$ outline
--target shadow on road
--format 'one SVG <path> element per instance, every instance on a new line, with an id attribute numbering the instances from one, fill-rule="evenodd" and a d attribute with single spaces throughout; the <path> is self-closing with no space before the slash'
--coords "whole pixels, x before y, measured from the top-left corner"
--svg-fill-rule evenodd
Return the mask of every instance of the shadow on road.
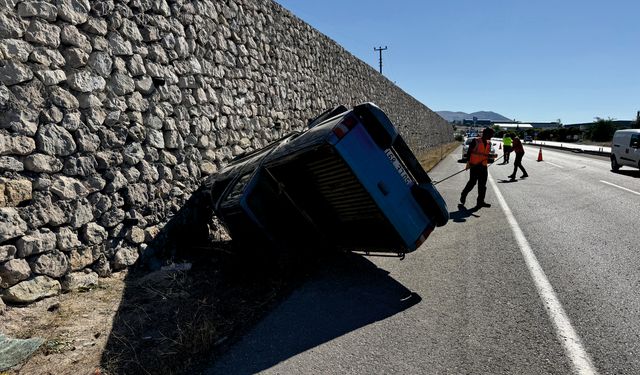
<path id="1" fill-rule="evenodd" d="M 450 219 L 454 222 L 461 223 L 466 222 L 466 218 L 473 216 L 474 217 L 480 217 L 474 213 L 478 211 L 478 209 L 476 208 L 472 208 L 468 209 L 463 206 L 459 205 L 458 206 L 458 211 L 452 212 L 450 212 Z"/>
<path id="2" fill-rule="evenodd" d="M 623 170 L 621 169 L 617 171 L 611 171 L 614 173 L 622 175 L 636 178 L 640 178 L 640 170 Z"/>
<path id="3" fill-rule="evenodd" d="M 420 302 L 421 298 L 390 277 L 386 271 L 378 268 L 366 258 L 351 254 L 343 254 L 331 260 L 326 268 L 296 291 L 275 309 L 235 346 L 215 363 L 208 373 L 213 374 L 249 374 L 268 369 L 281 362 L 298 354 L 365 326 L 392 316 Z"/>

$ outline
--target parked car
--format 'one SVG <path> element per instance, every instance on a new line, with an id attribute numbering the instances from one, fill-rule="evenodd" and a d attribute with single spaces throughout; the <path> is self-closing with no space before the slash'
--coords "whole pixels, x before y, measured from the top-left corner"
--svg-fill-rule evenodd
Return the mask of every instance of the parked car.
<path id="1" fill-rule="evenodd" d="M 302 132 L 294 132 L 260 150 L 239 157 L 207 180 L 216 214 L 227 227 L 234 242 L 248 243 L 263 242 L 286 248 L 300 248 L 300 245 L 321 243 L 333 248 L 395 254 L 400 255 L 416 250 L 437 226 L 445 225 L 450 217 L 446 203 L 434 186 L 430 178 L 384 112 L 372 103 L 364 103 L 349 110 L 341 106 L 325 112 L 309 123 L 309 129 Z"/>
<path id="2" fill-rule="evenodd" d="M 532 136 L 526 135 L 525 137 L 524 135 L 523 142 L 526 143 L 532 143 L 533 139 Z"/>
<path id="3" fill-rule="evenodd" d="M 611 149 L 611 169 L 616 172 L 620 167 L 625 166 L 636 168 L 640 168 L 640 129 L 628 129 L 624 130 L 619 130 L 614 133 Z"/>
<path id="4" fill-rule="evenodd" d="M 470 144 L 474 138 L 467 138 L 464 143 L 463 146 L 462 152 L 462 156 L 461 160 L 463 161 L 467 161 L 467 156 L 468 149 Z M 491 144 L 489 159 L 489 163 L 493 163 L 498 156 L 496 150 L 495 145 L 492 141 Z"/>

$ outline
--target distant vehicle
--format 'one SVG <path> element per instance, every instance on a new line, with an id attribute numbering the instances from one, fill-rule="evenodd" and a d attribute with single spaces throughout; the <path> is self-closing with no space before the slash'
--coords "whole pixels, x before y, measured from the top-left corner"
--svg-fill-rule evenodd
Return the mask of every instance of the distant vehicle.
<path id="1" fill-rule="evenodd" d="M 206 185 L 210 190 L 214 211 L 228 229 L 234 242 L 249 245 L 274 244 L 276 248 L 299 249 L 321 244 L 325 248 L 333 248 L 371 253 L 393 253 L 399 255 L 416 250 L 437 226 L 445 225 L 450 217 L 446 203 L 434 186 L 430 178 L 384 112 L 372 103 L 365 103 L 348 110 L 344 105 L 327 111 L 309 122 L 307 130 L 290 134 L 266 147 L 235 159 L 206 181 Z M 265 246 L 250 246 L 261 250 Z"/>
<path id="2" fill-rule="evenodd" d="M 525 136 L 524 135 L 523 142 L 527 143 L 531 143 L 533 140 L 532 136 L 527 136 L 529 135 Z"/>
<path id="3" fill-rule="evenodd" d="M 635 168 L 640 168 L 640 129 L 628 129 L 624 130 L 619 130 L 614 133 L 611 149 L 611 168 L 613 171 L 617 171 L 623 166 L 627 166 Z"/>
<path id="4" fill-rule="evenodd" d="M 463 146 L 462 152 L 462 156 L 461 160 L 463 161 L 467 161 L 466 155 L 470 144 L 475 138 L 467 138 L 464 143 Z M 490 153 L 488 161 L 489 163 L 493 163 L 498 156 L 496 151 L 495 144 L 492 142 L 491 144 Z"/>

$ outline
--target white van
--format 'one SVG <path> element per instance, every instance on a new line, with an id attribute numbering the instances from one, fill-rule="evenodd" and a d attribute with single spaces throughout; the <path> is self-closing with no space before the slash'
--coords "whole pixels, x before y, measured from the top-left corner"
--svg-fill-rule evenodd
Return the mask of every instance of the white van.
<path id="1" fill-rule="evenodd" d="M 616 171 L 622 166 L 628 166 L 636 168 L 640 168 L 640 129 L 629 129 L 625 130 L 620 130 L 616 131 L 613 137 L 612 143 L 611 164 L 611 170 Z"/>

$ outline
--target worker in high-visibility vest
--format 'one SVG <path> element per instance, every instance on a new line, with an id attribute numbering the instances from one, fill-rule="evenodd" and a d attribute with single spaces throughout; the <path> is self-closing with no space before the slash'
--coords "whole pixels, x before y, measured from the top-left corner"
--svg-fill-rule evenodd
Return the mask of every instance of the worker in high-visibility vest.
<path id="1" fill-rule="evenodd" d="M 522 165 L 522 159 L 525 153 L 523 146 L 519 138 L 516 135 L 513 140 L 513 150 L 516 156 L 513 173 L 509 176 L 510 180 L 515 180 L 518 168 L 523 172 L 521 178 L 528 178 L 528 173 Z"/>
<path id="2" fill-rule="evenodd" d="M 505 132 L 505 133 L 503 137 L 503 164 L 508 164 L 511 151 L 512 151 L 512 139 L 510 135 L 510 133 Z"/>
<path id="3" fill-rule="evenodd" d="M 486 189 L 486 185 L 488 177 L 488 162 L 491 146 L 491 139 L 494 134 L 494 130 L 490 128 L 485 128 L 482 133 L 482 136 L 474 139 L 469 146 L 466 157 L 468 161 L 467 167 L 470 171 L 470 175 L 469 180 L 466 185 L 461 194 L 460 201 L 460 205 L 464 207 L 468 193 L 478 184 L 478 192 L 476 208 L 491 207 L 491 204 L 485 202 Z"/>

